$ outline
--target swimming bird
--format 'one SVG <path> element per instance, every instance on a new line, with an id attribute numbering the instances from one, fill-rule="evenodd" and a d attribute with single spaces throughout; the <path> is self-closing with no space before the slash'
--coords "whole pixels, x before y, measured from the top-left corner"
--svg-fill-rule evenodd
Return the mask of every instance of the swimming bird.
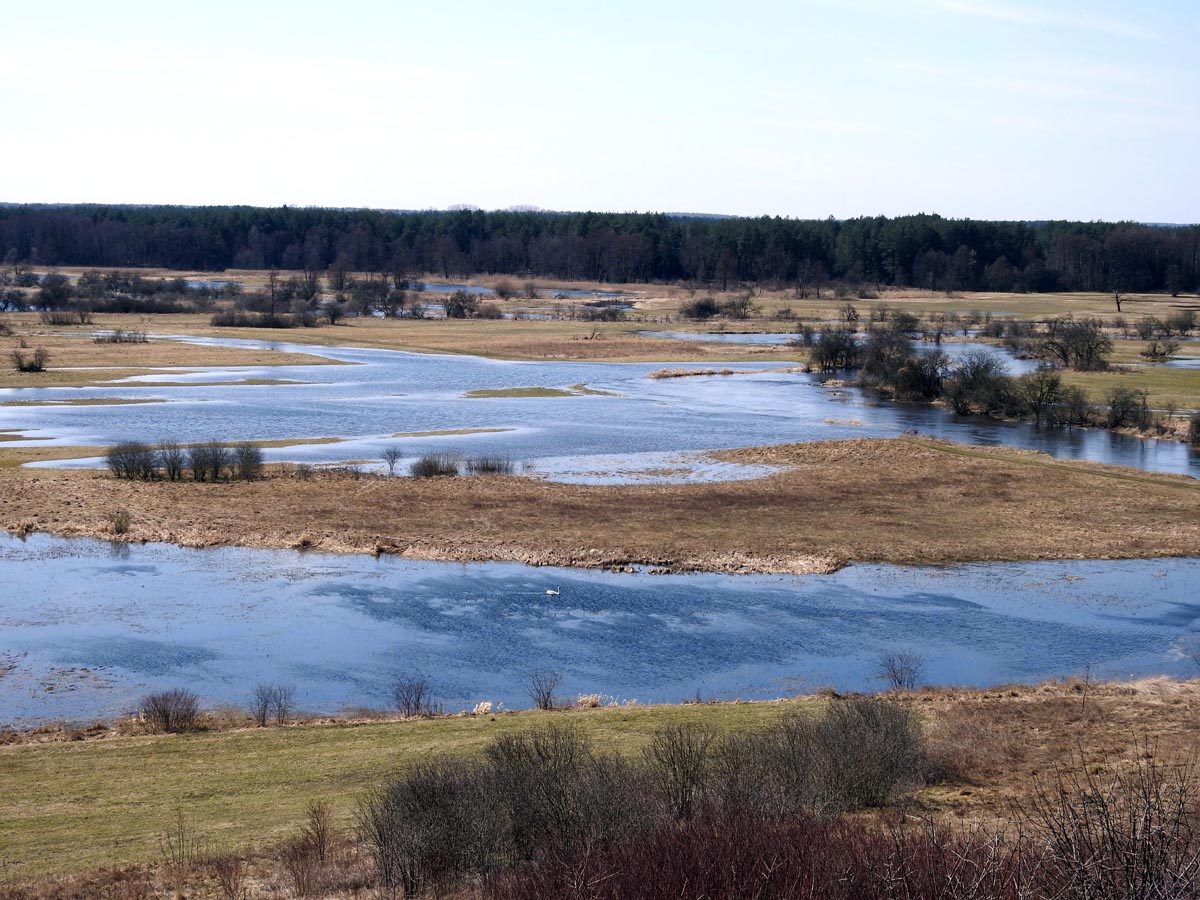
<path id="1" fill-rule="evenodd" d="M 545 591 L 546 595 L 555 596 L 560 595 L 561 590 L 561 586 L 557 586 L 555 590 L 548 589 Z"/>

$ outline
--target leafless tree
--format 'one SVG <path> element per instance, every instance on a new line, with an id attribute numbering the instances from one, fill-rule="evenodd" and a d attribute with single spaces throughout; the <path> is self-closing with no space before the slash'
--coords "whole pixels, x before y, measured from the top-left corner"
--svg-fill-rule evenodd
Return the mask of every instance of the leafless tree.
<path id="1" fill-rule="evenodd" d="M 422 674 L 409 674 L 399 677 L 393 687 L 393 698 L 395 706 L 402 716 L 409 717 L 434 715 L 437 711 L 433 700 L 432 687 L 429 678 Z"/>
<path id="2" fill-rule="evenodd" d="M 562 673 L 555 671 L 539 671 L 529 674 L 527 684 L 527 693 L 538 710 L 550 710 L 556 707 L 555 692 L 562 682 Z"/>
<path id="3" fill-rule="evenodd" d="M 925 665 L 924 657 L 914 652 L 889 650 L 881 654 L 876 665 L 876 677 L 888 684 L 892 690 L 914 690 L 921 682 Z"/>
<path id="4" fill-rule="evenodd" d="M 396 445 L 390 445 L 383 450 L 380 457 L 387 467 L 389 477 L 394 476 L 396 466 L 403 456 L 402 452 Z"/>

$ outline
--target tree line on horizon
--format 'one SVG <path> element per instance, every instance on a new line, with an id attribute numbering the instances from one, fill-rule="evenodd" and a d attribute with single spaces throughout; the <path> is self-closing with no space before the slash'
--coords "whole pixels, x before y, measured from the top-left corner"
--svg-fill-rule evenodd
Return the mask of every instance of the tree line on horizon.
<path id="1" fill-rule="evenodd" d="M 434 273 L 449 279 L 489 274 L 615 283 L 676 282 L 722 289 L 748 284 L 796 289 L 802 296 L 831 281 L 915 287 L 929 290 L 1187 292 L 1200 290 L 1200 225 L 1169 227 L 1126 222 L 1025 222 L 948 219 L 934 214 L 846 219 L 726 218 L 640 213 L 451 210 L 410 212 L 287 207 L 0 206 L 0 255 L 42 266 L 154 267 L 191 270 L 276 269 L 329 272 Z"/>

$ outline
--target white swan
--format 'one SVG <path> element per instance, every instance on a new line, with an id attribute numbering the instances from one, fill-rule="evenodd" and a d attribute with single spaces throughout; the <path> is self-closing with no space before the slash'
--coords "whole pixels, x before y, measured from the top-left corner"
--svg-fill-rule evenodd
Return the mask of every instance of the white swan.
<path id="1" fill-rule="evenodd" d="M 545 591 L 546 595 L 552 596 L 556 596 L 560 595 L 561 591 L 561 586 L 557 586 L 555 590 L 548 589 Z"/>

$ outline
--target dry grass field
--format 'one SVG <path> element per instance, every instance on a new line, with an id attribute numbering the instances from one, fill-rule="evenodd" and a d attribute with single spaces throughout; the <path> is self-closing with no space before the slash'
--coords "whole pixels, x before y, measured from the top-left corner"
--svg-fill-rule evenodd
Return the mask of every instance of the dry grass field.
<path id="1" fill-rule="evenodd" d="M 490 560 L 589 567 L 617 567 L 638 563 L 679 570 L 807 573 L 830 570 L 850 560 L 915 563 L 1060 558 L 1129 558 L 1200 553 L 1200 484 L 1193 479 L 1049 458 L 1038 453 L 976 448 L 922 438 L 811 443 L 721 452 L 725 460 L 774 463 L 781 471 L 761 479 L 707 484 L 593 486 L 551 483 L 527 477 L 391 478 L 330 473 L 302 480 L 276 468 L 265 481 L 220 484 L 118 481 L 105 472 L 13 468 L 26 454 L 48 458 L 15 442 L 0 450 L 10 465 L 1 472 L 0 525 L 11 531 L 112 538 L 109 514 L 119 508 L 131 513 L 127 540 L 168 542 L 197 547 L 231 544 L 351 552 L 390 552 L 416 558 L 464 561 Z"/>

